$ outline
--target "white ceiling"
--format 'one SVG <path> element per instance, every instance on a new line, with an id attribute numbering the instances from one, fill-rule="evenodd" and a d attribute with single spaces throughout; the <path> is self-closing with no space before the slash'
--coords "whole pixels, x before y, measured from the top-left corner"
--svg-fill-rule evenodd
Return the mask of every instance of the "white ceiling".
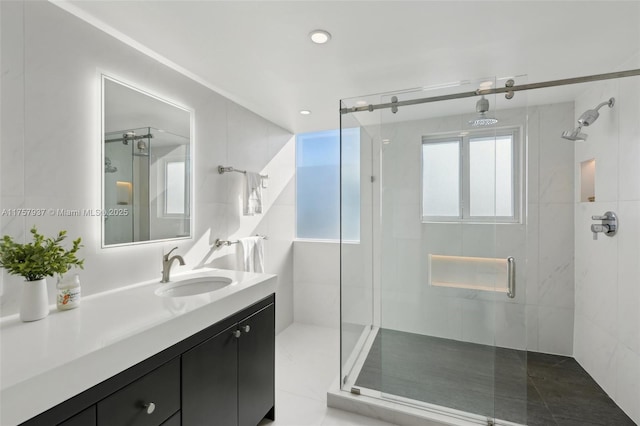
<path id="1" fill-rule="evenodd" d="M 266 118 L 295 133 L 339 127 L 339 99 L 490 76 L 500 77 L 526 74 L 528 83 L 628 69 L 628 60 L 640 50 L 640 2 L 545 1 L 229 1 L 90 1 L 65 1 L 61 6 L 96 22 L 100 21 L 185 69 L 224 95 Z M 318 27 L 329 31 L 333 37 L 327 45 L 313 45 L 307 34 Z M 311 116 L 299 115 L 301 109 L 312 110 Z"/>

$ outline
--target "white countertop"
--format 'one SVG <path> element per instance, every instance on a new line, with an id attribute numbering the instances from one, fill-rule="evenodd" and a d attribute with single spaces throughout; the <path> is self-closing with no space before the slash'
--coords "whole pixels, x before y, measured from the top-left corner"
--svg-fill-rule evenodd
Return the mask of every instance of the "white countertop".
<path id="1" fill-rule="evenodd" d="M 157 296 L 153 292 L 161 285 L 157 279 L 82 298 L 79 308 L 67 311 L 58 311 L 53 306 L 50 315 L 42 320 L 24 323 L 15 315 L 0 320 L 0 424 L 4 426 L 17 425 L 136 364 L 275 292 L 276 282 L 275 275 L 206 268 L 172 276 L 172 281 L 209 275 L 228 277 L 233 280 L 231 284 L 214 292 L 192 296 L 174 298 Z"/>

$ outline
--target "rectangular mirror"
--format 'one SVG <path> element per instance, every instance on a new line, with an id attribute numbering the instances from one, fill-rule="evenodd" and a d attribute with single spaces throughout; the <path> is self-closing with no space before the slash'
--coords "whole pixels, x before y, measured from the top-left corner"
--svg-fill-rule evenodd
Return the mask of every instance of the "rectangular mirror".
<path id="1" fill-rule="evenodd" d="M 102 159 L 103 168 L 102 179 L 102 237 L 103 247 L 191 237 L 191 146 L 192 141 L 191 122 L 191 111 L 150 93 L 145 92 L 103 74 L 102 79 L 103 120 Z"/>

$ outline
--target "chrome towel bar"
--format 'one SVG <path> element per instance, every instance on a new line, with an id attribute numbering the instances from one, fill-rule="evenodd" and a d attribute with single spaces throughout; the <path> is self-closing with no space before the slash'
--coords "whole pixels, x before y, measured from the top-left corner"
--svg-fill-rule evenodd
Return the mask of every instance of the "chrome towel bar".
<path id="1" fill-rule="evenodd" d="M 217 249 L 223 246 L 229 246 L 233 244 L 238 244 L 240 240 L 226 240 L 216 239 L 214 245 Z M 260 237 L 263 239 L 267 239 L 267 236 L 263 235 L 260 235 L 256 234 L 256 236 Z"/>
<path id="2" fill-rule="evenodd" d="M 247 172 L 246 170 L 241 170 L 233 168 L 235 167 L 229 166 L 220 166 L 222 165 L 218 166 L 218 172 L 219 174 L 223 174 L 226 172 L 236 172 L 244 174 L 248 173 Z M 259 176 L 263 179 L 268 179 L 268 175 L 261 175 Z"/>

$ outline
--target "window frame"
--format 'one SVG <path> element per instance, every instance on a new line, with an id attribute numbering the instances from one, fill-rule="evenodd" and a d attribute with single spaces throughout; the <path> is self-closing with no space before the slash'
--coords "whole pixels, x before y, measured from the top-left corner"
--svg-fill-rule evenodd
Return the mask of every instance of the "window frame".
<path id="1" fill-rule="evenodd" d="M 486 223 L 517 224 L 522 223 L 522 204 L 524 197 L 524 190 L 522 180 L 524 162 L 521 136 L 522 132 L 521 127 L 506 127 L 483 130 L 478 130 L 422 136 L 421 145 L 421 177 L 420 214 L 422 223 Z M 511 136 L 512 150 L 512 200 L 513 216 L 470 216 L 470 139 L 494 138 L 496 139 L 504 136 Z M 428 144 L 451 142 L 458 141 L 460 151 L 458 216 L 432 216 L 424 215 L 424 146 Z"/>

